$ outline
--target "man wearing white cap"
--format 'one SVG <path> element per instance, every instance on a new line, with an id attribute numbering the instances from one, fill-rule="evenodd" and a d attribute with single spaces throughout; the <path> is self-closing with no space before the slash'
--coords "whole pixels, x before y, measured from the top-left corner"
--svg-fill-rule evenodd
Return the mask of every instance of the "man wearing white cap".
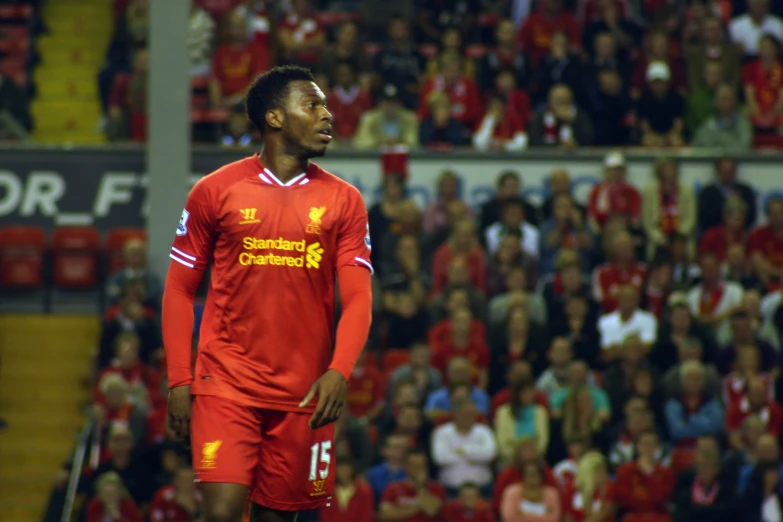
<path id="1" fill-rule="evenodd" d="M 604 180 L 593 188 L 589 198 L 587 212 L 591 227 L 597 231 L 601 230 L 609 218 L 619 215 L 625 218 L 627 224 L 631 225 L 639 223 L 641 211 L 641 196 L 638 190 L 625 180 L 626 162 L 624 155 L 619 151 L 611 151 L 604 157 Z"/>
<path id="2" fill-rule="evenodd" d="M 685 106 L 685 100 L 680 94 L 670 89 L 671 72 L 668 65 L 664 62 L 657 61 L 649 64 L 646 73 L 649 86 L 639 101 L 637 112 L 641 134 L 641 141 L 644 146 L 657 147 L 682 146 L 684 142 L 683 138 Z"/>

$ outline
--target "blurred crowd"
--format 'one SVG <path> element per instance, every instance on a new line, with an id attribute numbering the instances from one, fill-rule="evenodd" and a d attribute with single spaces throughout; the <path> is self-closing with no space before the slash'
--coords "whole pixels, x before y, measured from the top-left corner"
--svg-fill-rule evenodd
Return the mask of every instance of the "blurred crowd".
<path id="1" fill-rule="evenodd" d="M 188 44 L 193 82 L 192 110 L 194 139 L 247 147 L 257 137 L 242 114 L 242 94 L 253 77 L 275 64 L 296 64 L 311 68 L 327 95 L 339 146 L 364 149 L 398 145 L 439 149 L 470 147 L 480 150 L 522 150 L 529 146 L 575 147 L 579 146 L 708 147 L 736 150 L 781 146 L 782 81 L 781 52 L 783 2 L 707 0 L 687 1 L 651 0 L 413 0 L 401 3 L 396 14 L 381 2 L 290 0 L 276 2 L 249 0 L 201 0 L 194 3 L 190 19 Z M 117 0 L 117 31 L 99 80 L 109 138 L 145 141 L 145 117 L 149 0 Z"/>
<path id="2" fill-rule="evenodd" d="M 737 178 L 737 165 L 731 157 L 716 159 L 714 179 L 697 193 L 680 179 L 677 160 L 659 158 L 643 188 L 627 183 L 625 156 L 613 151 L 604 157 L 604 177 L 583 205 L 573 197 L 568 171 L 552 170 L 547 198 L 538 205 L 521 197 L 524 179 L 515 171 L 499 172 L 494 198 L 472 209 L 460 197 L 458 173 L 444 170 L 437 183 L 437 199 L 423 209 L 407 197 L 405 173 L 386 174 L 381 199 L 368 210 L 375 270 L 372 335 L 350 381 L 345 415 L 336 423 L 335 460 L 336 491 L 330 508 L 300 515 L 300 521 L 345 522 L 399 521 L 612 522 L 778 522 L 783 514 L 783 459 L 780 453 L 783 412 L 778 402 L 783 309 L 783 199 L 772 198 L 759 210 L 755 189 Z M 161 281 L 145 268 L 145 244 L 136 238 L 126 243 L 124 267 L 110 278 L 96 364 L 92 413 L 99 422 L 101 436 L 78 484 L 82 521 L 199 521 L 199 502 L 188 451 L 172 439 L 166 425 L 166 382 L 159 321 Z M 69 470 L 63 470 L 49 510 L 56 513 Z"/>

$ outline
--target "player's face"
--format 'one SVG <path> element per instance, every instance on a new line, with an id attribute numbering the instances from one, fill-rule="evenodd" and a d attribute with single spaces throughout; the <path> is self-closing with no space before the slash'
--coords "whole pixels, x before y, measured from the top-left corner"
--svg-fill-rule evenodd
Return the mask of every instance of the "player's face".
<path id="1" fill-rule="evenodd" d="M 286 118 L 283 133 L 287 146 L 297 154 L 306 158 L 320 157 L 325 154 L 327 146 L 332 141 L 332 116 L 326 107 L 326 96 L 314 82 L 300 81 L 290 83 L 288 96 L 285 107 Z"/>

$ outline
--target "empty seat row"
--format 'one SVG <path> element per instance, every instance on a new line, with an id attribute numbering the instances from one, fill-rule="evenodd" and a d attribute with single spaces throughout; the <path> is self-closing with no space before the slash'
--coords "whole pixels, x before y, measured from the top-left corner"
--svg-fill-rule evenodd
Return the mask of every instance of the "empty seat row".
<path id="1" fill-rule="evenodd" d="M 48 281 L 47 274 L 51 274 L 51 282 L 56 288 L 72 290 L 88 290 L 96 287 L 104 274 L 109 274 L 123 268 L 123 247 L 128 240 L 133 238 L 146 239 L 145 229 L 130 228 L 114 229 L 107 234 L 106 241 L 102 242 L 100 234 L 95 227 L 61 227 L 54 229 L 49 239 L 43 228 L 28 226 L 8 226 L 0 229 L 0 287 L 8 289 L 38 289 Z"/>

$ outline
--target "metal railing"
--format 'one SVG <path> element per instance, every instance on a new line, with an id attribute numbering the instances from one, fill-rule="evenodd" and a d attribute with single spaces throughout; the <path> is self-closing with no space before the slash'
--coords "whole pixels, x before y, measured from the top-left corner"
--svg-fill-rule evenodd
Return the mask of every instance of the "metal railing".
<path id="1" fill-rule="evenodd" d="M 73 514 L 74 505 L 78 491 L 78 486 L 85 466 L 96 468 L 99 460 L 100 444 L 100 437 L 99 422 L 92 415 L 85 423 L 79 434 L 76 450 L 74 451 L 61 520 L 61 522 L 71 522 Z M 89 457 L 88 461 L 85 460 Z"/>

